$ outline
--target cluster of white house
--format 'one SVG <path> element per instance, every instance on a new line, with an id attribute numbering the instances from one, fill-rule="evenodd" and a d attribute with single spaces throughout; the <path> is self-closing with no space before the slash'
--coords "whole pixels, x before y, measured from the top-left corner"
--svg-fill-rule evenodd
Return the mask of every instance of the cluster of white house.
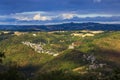
<path id="1" fill-rule="evenodd" d="M 44 43 L 40 44 L 42 43 L 38 44 L 37 44 L 29 42 L 25 41 L 27 42 L 22 42 L 22 44 L 26 45 L 32 48 L 37 52 L 39 53 L 43 53 L 55 56 L 58 56 L 59 54 L 51 51 L 49 50 L 43 49 L 43 45 L 44 46 L 46 45 Z"/>

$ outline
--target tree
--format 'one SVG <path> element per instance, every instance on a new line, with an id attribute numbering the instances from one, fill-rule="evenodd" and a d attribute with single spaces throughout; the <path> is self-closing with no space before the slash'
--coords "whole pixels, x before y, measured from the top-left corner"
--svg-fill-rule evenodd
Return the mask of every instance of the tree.
<path id="1" fill-rule="evenodd" d="M 3 61 L 3 58 L 5 58 L 5 53 L 4 52 L 0 52 L 0 63 L 4 62 Z"/>

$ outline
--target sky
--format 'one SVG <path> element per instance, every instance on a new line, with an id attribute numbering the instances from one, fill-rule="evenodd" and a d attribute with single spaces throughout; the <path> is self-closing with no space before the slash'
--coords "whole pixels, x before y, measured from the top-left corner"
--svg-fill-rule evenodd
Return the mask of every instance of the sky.
<path id="1" fill-rule="evenodd" d="M 32 25 L 39 24 L 52 24 L 56 23 L 71 22 L 99 22 L 116 23 L 120 23 L 120 0 L 0 0 L 0 24 L 34 24 Z"/>

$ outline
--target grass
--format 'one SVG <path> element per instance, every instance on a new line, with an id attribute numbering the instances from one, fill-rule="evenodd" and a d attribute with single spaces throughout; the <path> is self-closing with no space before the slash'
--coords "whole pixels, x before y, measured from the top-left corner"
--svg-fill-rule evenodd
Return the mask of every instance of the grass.
<path id="1" fill-rule="evenodd" d="M 79 73 L 73 72 L 74 69 L 81 69 L 84 65 L 84 67 L 88 66 L 88 62 L 83 61 L 83 54 L 94 54 L 99 62 L 101 62 L 109 64 L 110 67 L 113 68 L 120 65 L 120 42 L 120 31 L 116 32 L 107 32 L 100 34 L 95 35 L 97 36 L 91 37 L 87 37 L 83 38 L 79 37 L 74 37 L 69 34 L 73 32 L 58 33 L 36 32 L 31 32 L 27 34 L 19 36 L 11 35 L 0 35 L 0 51 L 6 52 L 5 53 L 6 58 L 2 62 L 6 65 L 10 63 L 10 62 L 14 62 L 21 67 L 25 67 L 25 69 L 30 66 L 34 68 L 38 68 L 38 70 L 34 73 L 36 73 L 40 80 L 44 79 L 43 78 L 42 76 L 38 76 L 39 74 L 44 76 L 45 77 L 50 77 L 51 80 L 56 80 L 56 78 L 66 75 L 65 76 L 65 78 L 62 80 L 66 79 L 66 76 L 68 77 L 72 76 L 71 80 L 79 80 L 80 77 L 82 77 L 82 75 L 78 76 Z M 29 41 L 35 43 L 39 43 L 41 42 L 46 44 L 47 45 L 43 47 L 51 49 L 56 52 L 60 53 L 60 55 L 56 57 L 46 54 L 40 54 L 36 52 L 31 48 L 22 44 L 21 41 Z M 72 44 L 74 42 L 78 42 L 82 43 L 80 45 L 75 47 L 76 48 L 72 50 L 68 49 L 68 46 Z M 81 70 L 77 70 L 80 71 L 84 72 L 87 70 L 85 69 Z M 36 37 L 31 34 L 36 33 L 37 35 Z M 57 77 L 53 79 L 50 76 L 55 76 Z M 43 80 L 48 80 L 47 78 Z M 68 74 L 64 73 L 67 72 L 68 72 Z"/>

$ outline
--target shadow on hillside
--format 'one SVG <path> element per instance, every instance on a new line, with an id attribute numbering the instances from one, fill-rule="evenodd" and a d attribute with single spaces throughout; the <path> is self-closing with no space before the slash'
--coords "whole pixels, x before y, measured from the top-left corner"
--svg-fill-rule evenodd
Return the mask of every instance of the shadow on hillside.
<path id="1" fill-rule="evenodd" d="M 53 70 L 57 70 L 61 68 L 60 67 L 64 66 L 62 64 L 69 62 L 67 63 L 71 64 L 73 63 L 75 64 L 74 68 L 77 64 L 77 66 L 84 66 L 90 63 L 87 61 L 82 60 L 84 59 L 83 56 L 85 54 L 93 54 L 93 52 L 96 57 L 98 63 L 105 63 L 111 66 L 108 66 L 112 68 L 120 66 L 120 61 L 119 63 L 120 59 L 120 52 L 113 50 L 112 50 L 101 48 L 96 47 L 98 48 L 96 52 L 96 50 L 92 50 L 94 51 L 90 53 L 85 53 L 81 52 L 78 50 L 73 50 L 67 51 L 67 52 L 56 57 L 50 61 L 44 64 L 42 65 L 44 66 L 42 66 L 40 71 L 47 71 L 46 68 L 47 70 L 48 68 L 48 72 Z M 65 70 L 70 70 L 66 68 Z M 70 67 L 69 64 L 68 66 Z"/>
<path id="2" fill-rule="evenodd" d="M 84 53 L 83 53 L 78 50 L 67 50 L 65 53 L 61 54 L 50 61 L 43 64 L 43 66 L 42 66 L 40 71 L 48 72 L 56 70 L 60 70 L 62 68 L 63 70 L 63 67 L 65 71 L 68 70 L 69 70 L 75 67 L 76 65 L 76 67 L 81 65 L 82 66 L 86 65 L 88 62 L 84 61 L 83 62 L 83 57 Z M 49 68 L 47 71 L 46 68 Z"/>
<path id="3" fill-rule="evenodd" d="M 60 61 L 65 62 L 69 61 L 72 62 L 76 64 L 80 64 L 82 63 L 82 65 L 86 64 L 81 62 L 83 58 L 82 59 L 84 53 L 83 53 L 78 50 L 72 50 L 65 52 L 65 54 L 62 54 L 58 56 L 52 60 L 44 64 L 42 65 L 44 66 L 34 65 L 27 65 L 23 67 L 19 67 L 19 66 L 15 64 L 17 63 L 10 63 L 9 67 L 8 65 L 3 65 L 1 66 L 0 64 L 0 69 L 4 68 L 8 68 L 4 70 L 6 71 L 0 71 L 0 80 L 96 80 L 98 77 L 98 75 L 93 73 L 89 73 L 82 75 L 78 73 L 67 72 L 63 70 L 59 70 L 59 69 L 57 70 L 58 66 L 54 71 L 50 70 L 52 66 L 53 67 L 56 67 L 57 63 L 58 65 Z M 98 58 L 99 56 L 101 60 L 108 62 L 110 61 L 111 62 L 115 64 L 111 64 L 109 65 L 114 65 L 119 64 L 120 58 L 120 52 L 119 52 L 112 50 L 105 49 L 101 48 L 98 48 L 97 54 L 95 54 Z M 113 79 L 116 75 L 118 77 L 115 79 L 114 80 L 117 80 L 120 76 L 117 75 L 120 74 L 120 73 L 117 68 L 117 70 L 112 72 L 113 73 L 109 73 L 109 75 L 105 76 L 104 77 L 108 78 L 103 80 L 113 80 L 112 77 Z M 47 65 L 51 67 L 46 67 L 45 68 L 43 67 Z M 45 69 L 49 70 L 47 73 Z M 43 68 L 44 68 L 43 70 L 39 70 Z M 113 66 L 114 68 L 116 67 L 114 66 Z"/>
<path id="4" fill-rule="evenodd" d="M 12 65 L 0 65 L 0 68 L 1 72 L 0 70 L 0 80 L 23 80 L 32 79 L 36 74 L 37 76 L 36 72 L 40 69 L 40 66 L 31 65 L 27 65 L 23 67 L 18 67 L 20 66 L 16 65 L 16 63 L 12 63 Z M 5 69 L 3 70 L 2 71 L 1 69 Z"/>
<path id="5" fill-rule="evenodd" d="M 22 67 L 22 71 L 20 68 L 12 67 L 7 71 L 3 73 L 0 72 L 0 80 L 100 80 L 97 78 L 101 78 L 101 80 L 119 80 L 120 76 L 119 77 L 120 71 L 119 71 L 120 69 L 117 69 L 111 73 L 108 74 L 110 75 L 102 76 L 97 75 L 99 74 L 91 73 L 91 72 L 86 74 L 82 74 L 69 72 L 66 72 L 62 70 L 57 70 L 49 72 L 40 73 L 34 74 L 34 71 L 38 70 L 36 69 L 32 69 L 37 67 L 36 66 L 27 66 L 23 68 Z"/>
<path id="6" fill-rule="evenodd" d="M 6 57 L 4 52 L 0 52 L 0 80 L 26 80 L 27 78 L 31 78 L 36 75 L 34 74 L 39 70 L 40 66 L 31 65 L 27 65 L 23 67 L 20 67 L 17 63 L 17 62 L 10 61 L 9 63 L 5 64 L 3 64 L 3 59 Z"/>
<path id="7" fill-rule="evenodd" d="M 97 47 L 97 51 L 94 52 L 98 54 L 95 55 L 101 59 L 101 60 L 105 61 L 110 62 L 110 65 L 115 66 L 120 65 L 120 51 L 119 51 L 108 49 Z M 112 63 L 112 64 L 111 65 L 111 63 Z"/>
<path id="8" fill-rule="evenodd" d="M 26 65 L 28 66 L 21 67 L 20 66 L 19 71 L 23 72 L 26 78 L 28 77 L 31 78 L 35 76 L 37 72 L 38 70 L 39 72 L 40 66 L 38 65 L 34 66 L 36 65 Z"/>

